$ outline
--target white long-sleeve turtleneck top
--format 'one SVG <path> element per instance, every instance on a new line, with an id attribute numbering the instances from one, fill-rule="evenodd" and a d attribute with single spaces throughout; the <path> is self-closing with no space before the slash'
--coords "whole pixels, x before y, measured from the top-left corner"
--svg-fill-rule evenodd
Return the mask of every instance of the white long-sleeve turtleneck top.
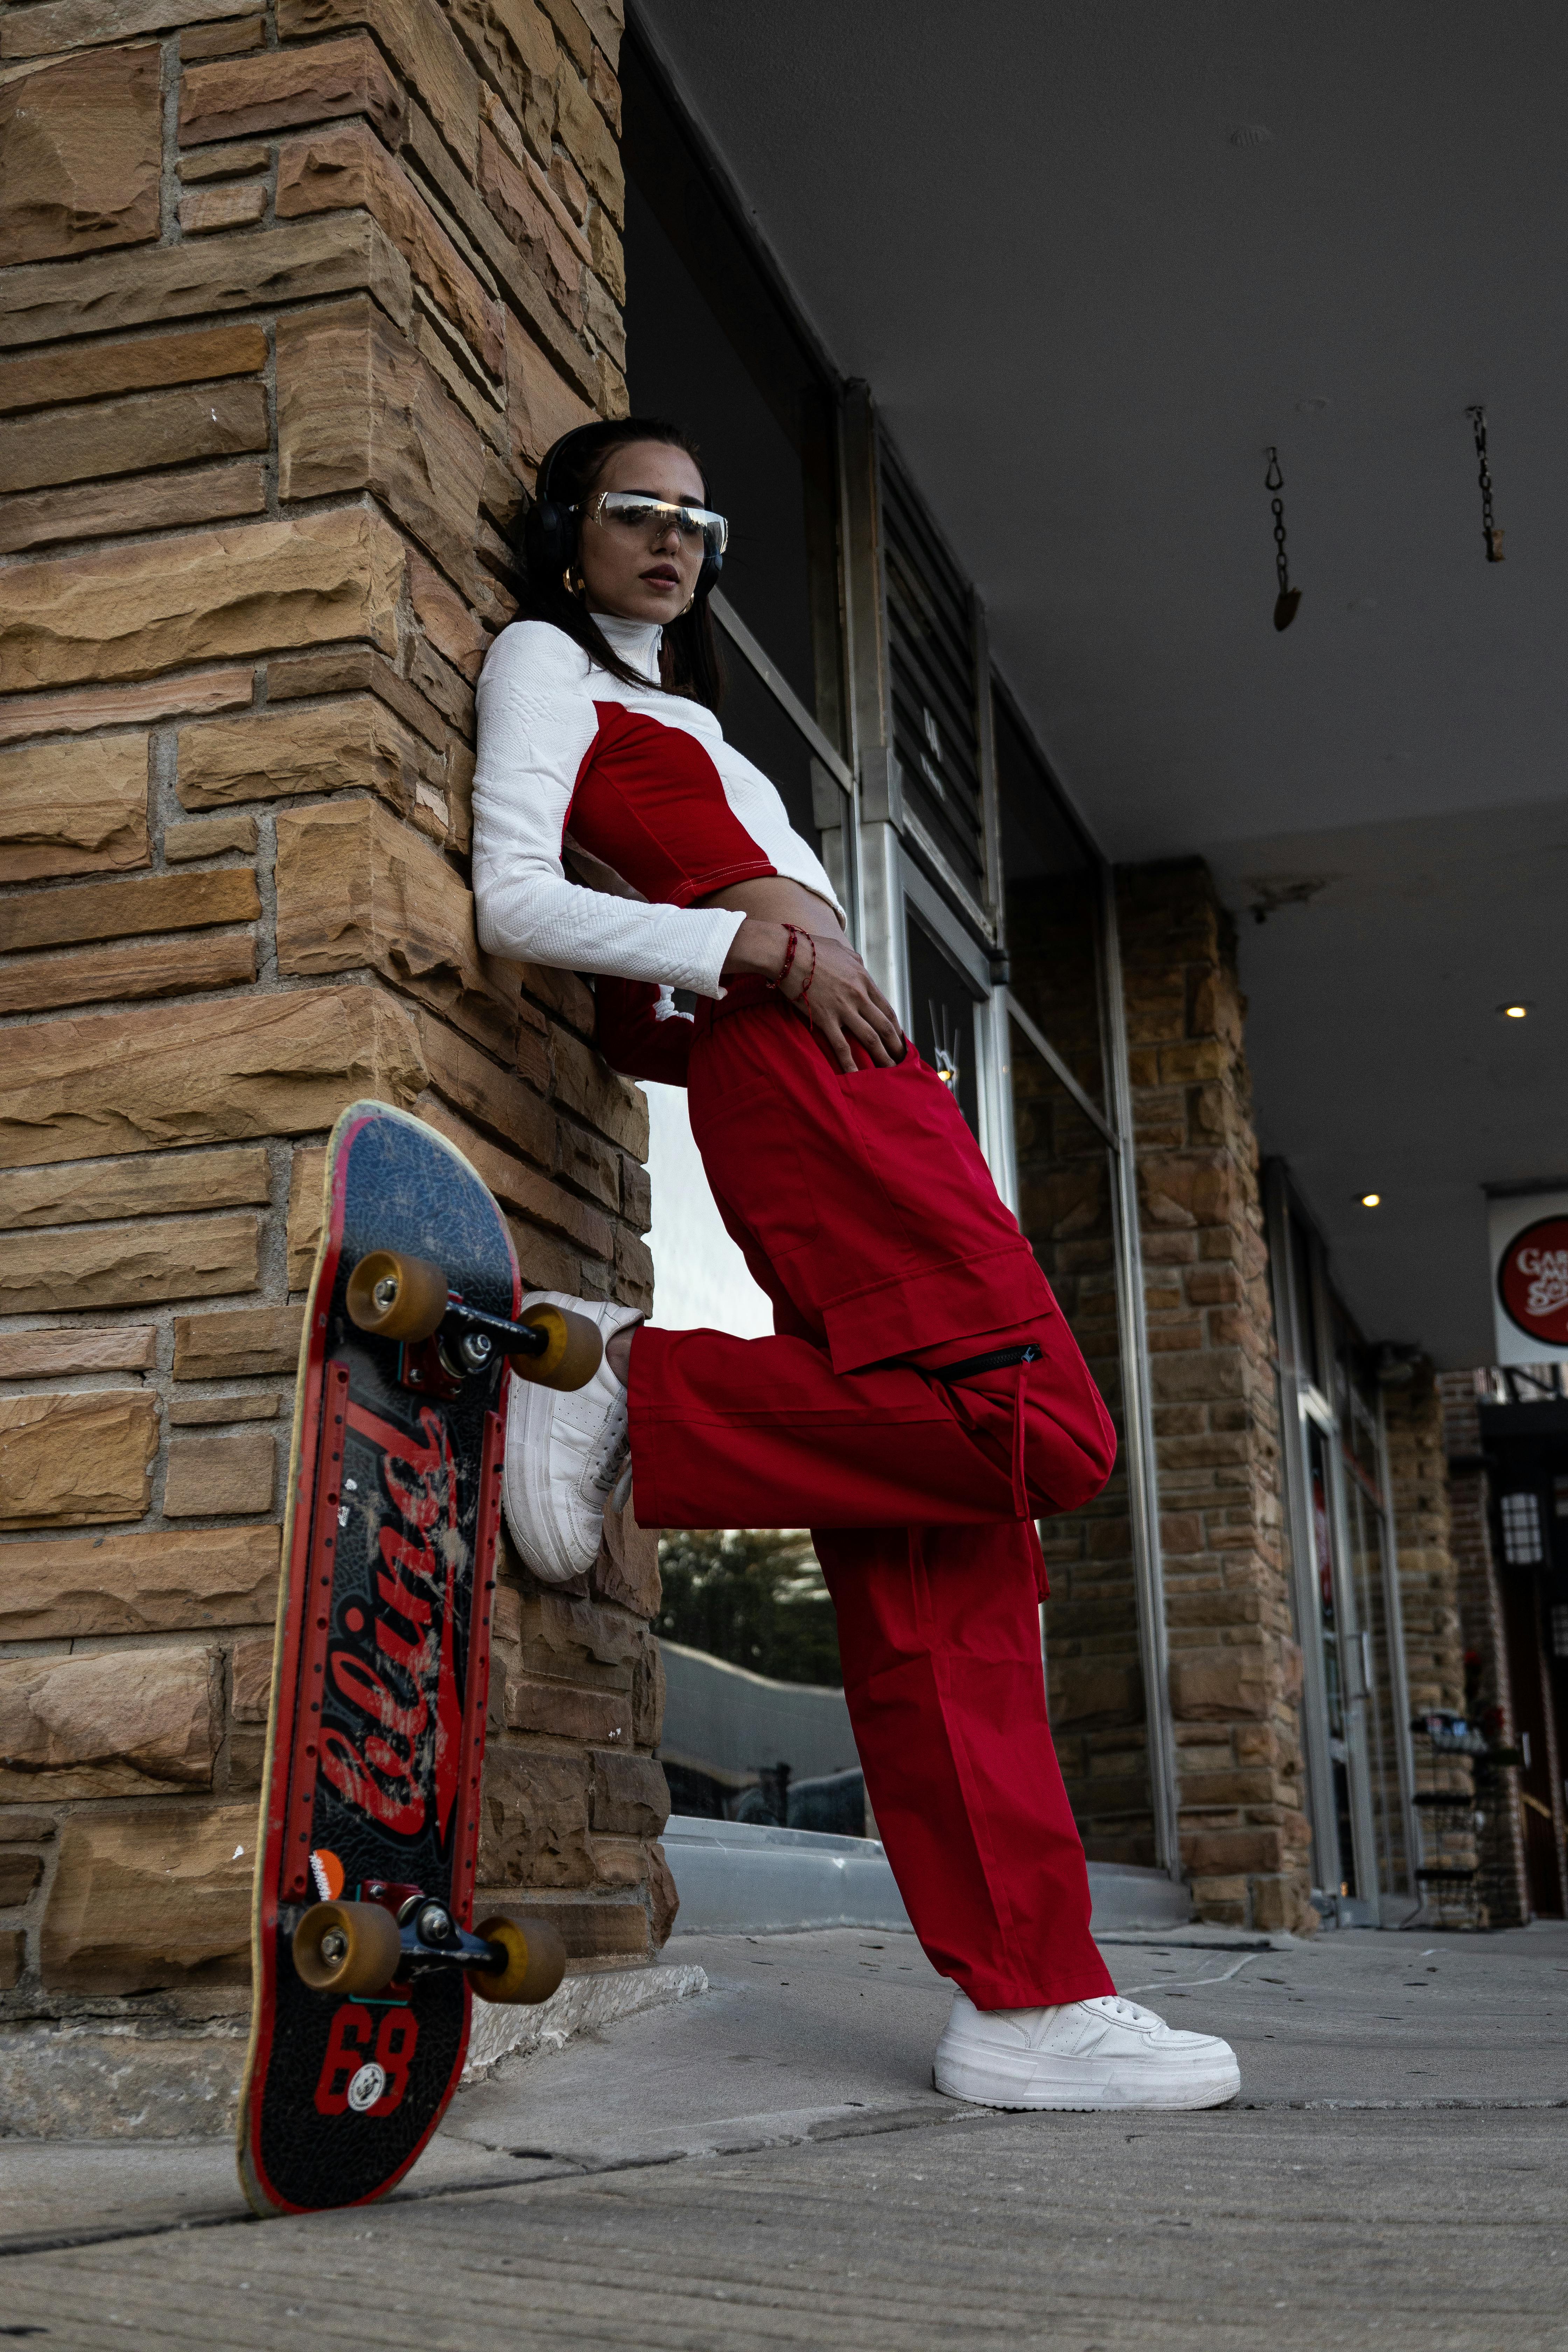
<path id="1" fill-rule="evenodd" d="M 607 672 L 553 625 L 530 620 L 502 629 L 489 650 L 477 689 L 478 759 L 474 787 L 474 879 L 480 947 L 497 954 L 718 997 L 723 963 L 744 916 L 731 909 L 697 908 L 692 902 L 738 880 L 776 874 L 798 881 L 841 912 L 826 869 L 794 829 L 774 784 L 725 741 L 716 716 L 697 701 L 666 692 L 658 683 L 659 625 L 595 615 L 608 642 L 647 684 L 629 685 Z M 565 879 L 561 849 L 569 820 L 574 838 L 641 893 L 644 903 L 584 888 Z"/>

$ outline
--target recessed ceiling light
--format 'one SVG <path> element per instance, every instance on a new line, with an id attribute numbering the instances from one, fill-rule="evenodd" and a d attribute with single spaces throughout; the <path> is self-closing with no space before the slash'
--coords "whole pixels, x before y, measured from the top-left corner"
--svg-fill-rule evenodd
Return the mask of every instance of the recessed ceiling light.
<path id="1" fill-rule="evenodd" d="M 1506 1004 L 1499 1008 L 1504 1017 L 1515 1021 L 1521 1021 L 1526 1018 L 1531 1008 L 1527 1001 Z"/>
<path id="2" fill-rule="evenodd" d="M 1360 1204 L 1365 1208 L 1375 1208 L 1381 1204 L 1381 1194 L 1376 1192 L 1369 1192 L 1360 1196 Z"/>

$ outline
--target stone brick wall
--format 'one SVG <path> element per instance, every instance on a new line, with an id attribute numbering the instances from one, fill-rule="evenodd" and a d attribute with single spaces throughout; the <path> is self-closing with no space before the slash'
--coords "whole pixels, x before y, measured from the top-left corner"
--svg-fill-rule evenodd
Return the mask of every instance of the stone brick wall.
<path id="1" fill-rule="evenodd" d="M 1193 859 L 1123 871 L 1118 893 L 1139 1173 L 1184 1857 L 1199 1914 L 1217 1921 L 1311 1931 L 1310 1834 L 1301 1800 L 1300 1655 L 1293 1633 L 1281 1501 L 1279 1437 L 1265 1238 L 1233 936 L 1205 866 Z"/>
<path id="2" fill-rule="evenodd" d="M 1466 1713 L 1485 1729 L 1493 1745 L 1514 1746 L 1517 1737 L 1500 1588 L 1489 1523 L 1489 1481 L 1482 1460 L 1477 1375 L 1468 1370 L 1437 1376 L 1447 1488 L 1449 1535 L 1463 1660 Z M 1486 1818 L 1477 1839 L 1479 1900 L 1486 1924 L 1494 1928 L 1522 1925 L 1530 1918 L 1524 1840 L 1516 1776 L 1501 1769 L 1476 1780 L 1478 1806 Z"/>
<path id="3" fill-rule="evenodd" d="M 1045 1060 L 1016 1031 L 1011 1054 L 1021 1223 L 1111 1413 L 1118 1434 L 1118 1463 L 1103 1492 L 1083 1509 L 1041 1525 L 1051 1590 L 1044 1620 L 1049 1712 L 1068 1798 L 1090 1859 L 1152 1867 L 1156 1858 L 1148 1764 L 1147 1725 L 1124 1454 L 1123 1346 L 1118 1308 L 1111 1174 L 1106 1139 Z M 1105 1084 L 1100 1034 L 1098 877 L 1090 874 L 1015 884 L 1007 891 L 1013 992 L 1090 1097 L 1103 1106 Z"/>
<path id="4" fill-rule="evenodd" d="M 1458 1603 L 1459 1573 L 1455 1552 L 1446 1456 L 1443 1394 L 1431 1362 L 1417 1360 L 1411 1381 L 1385 1392 L 1385 1435 L 1389 1482 L 1394 1521 L 1409 1696 L 1413 1719 L 1435 1709 L 1466 1711 L 1464 1650 Z M 1471 1868 L 1479 1860 L 1474 1831 L 1468 1818 L 1440 1809 L 1420 1823 L 1424 1863 L 1439 1867 Z M 1419 1736 L 1413 1736 L 1418 1817 L 1421 1796 L 1474 1797 L 1474 1769 L 1466 1756 L 1436 1756 Z M 1469 1916 L 1471 1889 L 1444 1890 L 1433 1885 L 1426 1891 L 1434 1916 L 1448 1910 Z"/>
<path id="5" fill-rule="evenodd" d="M 625 413 L 615 0 L 31 0 L 0 23 L 0 937 L 7 1082 L 0 1130 L 0 1978 L 13 2016 L 144 1995 L 180 2012 L 244 2003 L 247 1902 L 300 1303 L 316 1234 L 322 1138 L 344 1101 L 368 1094 L 414 1108 L 470 1154 L 510 1216 L 528 1282 L 648 1299 L 645 1105 L 591 1050 L 591 994 L 574 977 L 490 962 L 477 951 L 468 878 L 474 680 L 489 635 L 511 613 L 506 535 L 531 465 L 555 433 L 595 412 Z M 636 1960 L 668 1928 L 672 1892 L 655 1841 L 664 1818 L 652 1546 L 626 1527 L 580 1591 L 543 1592 L 510 1563 L 500 1618 L 482 1871 L 490 1889 L 543 1888 L 581 1960 Z"/>

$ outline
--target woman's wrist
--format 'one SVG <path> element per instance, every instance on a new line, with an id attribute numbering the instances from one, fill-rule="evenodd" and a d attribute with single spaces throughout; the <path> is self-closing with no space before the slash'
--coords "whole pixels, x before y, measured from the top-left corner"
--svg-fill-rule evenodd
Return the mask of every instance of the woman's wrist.
<path id="1" fill-rule="evenodd" d="M 786 925 L 747 916 L 736 932 L 723 963 L 722 977 L 731 978 L 755 974 L 771 980 L 777 977 L 788 950 L 789 931 Z"/>

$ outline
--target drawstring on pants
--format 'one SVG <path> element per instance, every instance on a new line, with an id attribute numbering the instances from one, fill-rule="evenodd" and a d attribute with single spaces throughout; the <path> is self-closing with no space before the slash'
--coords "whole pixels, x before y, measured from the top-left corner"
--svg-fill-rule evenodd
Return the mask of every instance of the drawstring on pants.
<path id="1" fill-rule="evenodd" d="M 1029 1507 L 1026 1485 L 1025 1408 L 1029 1365 L 1040 1359 L 1044 1350 L 1031 1342 L 994 1350 L 959 1362 L 931 1369 L 926 1376 L 949 1383 L 991 1371 L 1016 1367 L 1014 1398 L 1012 1444 L 1012 1493 L 1015 1514 L 1026 1528 L 1037 1587 L 1042 1600 L 1048 1596 L 1048 1581 L 1036 1519 Z"/>

